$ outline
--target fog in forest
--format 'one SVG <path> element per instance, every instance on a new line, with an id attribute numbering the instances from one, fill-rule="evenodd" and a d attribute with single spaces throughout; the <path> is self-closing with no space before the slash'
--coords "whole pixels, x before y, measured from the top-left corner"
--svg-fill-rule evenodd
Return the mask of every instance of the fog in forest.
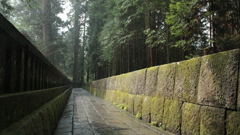
<path id="1" fill-rule="evenodd" d="M 239 48 L 240 36 L 240 0 L 234 0 L 225 1 L 219 0 L 191 0 L 187 1 L 181 0 L 177 2 L 173 0 L 79 0 L 1 0 L 0 5 L 0 12 L 27 38 L 45 55 L 53 64 L 71 80 L 81 83 L 129 72 L 149 67 L 189 59 L 205 55 L 237 48 Z"/>

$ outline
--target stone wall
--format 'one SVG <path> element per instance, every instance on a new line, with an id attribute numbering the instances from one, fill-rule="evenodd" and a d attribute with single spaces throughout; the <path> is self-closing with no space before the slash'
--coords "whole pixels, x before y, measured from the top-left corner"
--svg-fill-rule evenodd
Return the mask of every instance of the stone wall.
<path id="1" fill-rule="evenodd" d="M 142 119 L 159 127 L 176 134 L 189 135 L 208 135 L 240 135 L 240 108 L 239 75 L 239 63 L 240 49 L 233 50 L 184 61 L 158 66 L 140 70 L 129 73 L 111 77 L 89 83 L 84 85 L 84 88 L 88 90 L 95 95 L 99 96 L 116 104 L 121 108 L 126 110 L 137 117 Z"/>
<path id="2" fill-rule="evenodd" d="M 0 111 L 1 109 L 0 118 L 0 131 L 3 130 L 8 127 L 15 122 L 19 121 L 20 120 L 34 111 L 38 109 L 45 104 L 46 104 L 53 99 L 61 94 L 68 89 L 71 89 L 71 86 L 63 86 L 65 87 L 60 87 L 42 90 L 33 91 L 11 94 L 1 95 L 0 98 Z M 65 99 L 60 102 L 65 103 L 66 103 L 68 99 Z M 64 103 L 63 106 L 57 106 L 61 108 L 54 108 L 57 109 L 63 108 L 65 107 Z M 55 112 L 61 114 L 63 110 L 61 111 Z"/>

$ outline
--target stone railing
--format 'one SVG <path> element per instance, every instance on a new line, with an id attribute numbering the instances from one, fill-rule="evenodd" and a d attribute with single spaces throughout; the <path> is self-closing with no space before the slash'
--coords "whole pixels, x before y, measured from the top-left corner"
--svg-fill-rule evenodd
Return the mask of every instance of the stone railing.
<path id="1" fill-rule="evenodd" d="M 21 33 L 9 22 L 0 14 L 0 85 L 0 135 L 19 134 L 23 135 L 32 134 L 53 134 L 55 128 L 66 104 L 71 92 L 70 80 L 64 75 L 43 56 Z"/>
<path id="2" fill-rule="evenodd" d="M 57 87 L 62 86 L 70 84 L 70 82 L 66 76 L 64 75 L 44 57 L 22 34 L 9 22 L 0 14 L 0 73 L 0 95 L 2 94 L 20 92 L 32 90 L 36 90 Z"/>
<path id="3" fill-rule="evenodd" d="M 240 49 L 228 51 L 184 61 L 144 69 L 92 82 L 84 85 L 84 88 L 88 90 L 95 95 L 99 96 L 116 104 L 121 108 L 126 110 L 137 117 L 142 119 L 159 127 L 176 134 L 182 134 L 186 135 L 199 134 L 204 135 L 208 134 L 217 135 L 235 135 L 240 134 L 240 118 L 240 103 L 239 80 L 239 61 Z"/>

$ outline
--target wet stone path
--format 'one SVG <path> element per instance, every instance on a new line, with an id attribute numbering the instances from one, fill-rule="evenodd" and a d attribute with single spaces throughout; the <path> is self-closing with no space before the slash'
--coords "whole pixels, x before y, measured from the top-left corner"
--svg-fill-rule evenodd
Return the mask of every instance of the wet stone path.
<path id="1" fill-rule="evenodd" d="M 140 120 L 135 119 L 134 117 L 118 108 L 107 101 L 106 101 L 91 94 L 85 90 L 80 88 L 74 88 L 62 116 L 55 131 L 55 135 L 168 135 L 168 133 Z"/>

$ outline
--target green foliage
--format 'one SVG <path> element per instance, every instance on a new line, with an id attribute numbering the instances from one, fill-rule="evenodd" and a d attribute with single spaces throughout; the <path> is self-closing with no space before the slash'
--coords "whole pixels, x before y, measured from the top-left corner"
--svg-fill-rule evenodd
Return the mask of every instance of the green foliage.
<path id="1" fill-rule="evenodd" d="M 136 115 L 137 120 L 138 119 L 142 119 L 142 115 L 139 111 Z"/>

